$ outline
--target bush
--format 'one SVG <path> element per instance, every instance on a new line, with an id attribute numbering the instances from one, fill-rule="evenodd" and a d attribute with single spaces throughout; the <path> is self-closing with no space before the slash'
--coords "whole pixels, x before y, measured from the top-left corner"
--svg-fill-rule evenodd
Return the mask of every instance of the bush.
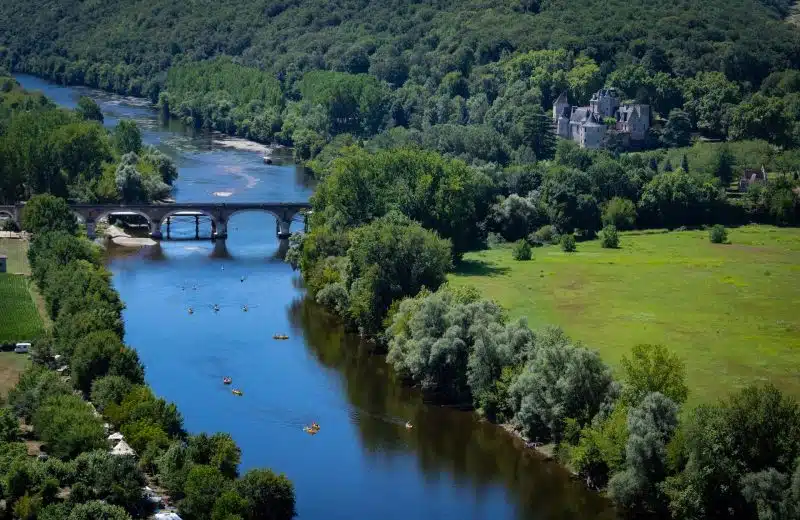
<path id="1" fill-rule="evenodd" d="M 616 226 L 611 225 L 606 225 L 601 232 L 601 246 L 604 248 L 619 248 L 619 237 Z"/>
<path id="2" fill-rule="evenodd" d="M 531 247 L 526 240 L 522 239 L 515 244 L 512 254 L 515 260 L 524 261 L 530 260 L 532 257 Z"/>
<path id="3" fill-rule="evenodd" d="M 561 247 L 564 252 L 572 252 L 576 251 L 576 242 L 574 236 L 571 234 L 566 234 L 561 237 L 560 243 Z"/>
<path id="4" fill-rule="evenodd" d="M 540 245 L 553 244 L 559 242 L 559 236 L 557 231 L 553 225 L 544 225 L 538 229 L 535 233 L 532 234 L 529 240 L 536 245 Z"/>
<path id="5" fill-rule="evenodd" d="M 602 215 L 602 223 L 606 226 L 612 225 L 621 230 L 632 229 L 634 226 L 636 218 L 636 209 L 634 204 L 631 200 L 619 197 L 613 197 L 605 206 Z"/>
<path id="6" fill-rule="evenodd" d="M 723 225 L 718 224 L 712 227 L 709 232 L 709 238 L 712 243 L 718 244 L 727 243 L 727 231 Z"/>

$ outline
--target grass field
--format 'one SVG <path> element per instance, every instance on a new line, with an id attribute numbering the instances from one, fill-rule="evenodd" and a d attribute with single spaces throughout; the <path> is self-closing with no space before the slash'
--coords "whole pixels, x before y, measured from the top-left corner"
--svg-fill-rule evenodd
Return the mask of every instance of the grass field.
<path id="1" fill-rule="evenodd" d="M 27 257 L 28 247 L 28 243 L 26 240 L 16 239 L 0 238 L 0 254 L 8 256 L 7 265 L 7 272 L 10 273 L 30 275 L 30 269 Z"/>
<path id="2" fill-rule="evenodd" d="M 566 254 L 554 246 L 535 249 L 531 262 L 513 261 L 510 245 L 468 254 L 461 269 L 451 277 L 451 284 L 472 284 L 507 308 L 512 317 L 527 316 L 532 327 L 554 324 L 562 327 L 570 336 L 599 351 L 605 360 L 616 367 L 621 357 L 637 343 L 661 343 L 680 355 L 686 363 L 691 403 L 706 402 L 752 382 L 770 381 L 800 398 L 800 229 L 781 229 L 762 225 L 729 230 L 730 244 L 711 244 L 705 230 L 663 233 L 622 234 L 620 250 L 602 249 L 598 241 L 579 243 L 577 253 Z"/>
<path id="3" fill-rule="evenodd" d="M 31 362 L 27 355 L 21 354 L 17 354 L 13 352 L 0 352 L 0 396 L 5 397 L 10 389 L 14 387 L 18 381 L 20 375 L 28 366 Z"/>
<path id="4" fill-rule="evenodd" d="M 30 282 L 24 275 L 0 274 L 0 342 L 13 342 L 33 339 L 42 335 L 44 330 L 43 322 L 37 309 L 29 288 Z"/>

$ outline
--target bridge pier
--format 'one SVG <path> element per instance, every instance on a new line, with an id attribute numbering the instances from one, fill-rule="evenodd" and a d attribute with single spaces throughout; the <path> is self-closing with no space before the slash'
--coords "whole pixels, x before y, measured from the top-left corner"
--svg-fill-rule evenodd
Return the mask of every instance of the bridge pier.
<path id="1" fill-rule="evenodd" d="M 163 238 L 161 230 L 161 221 L 156 219 L 155 219 L 150 222 L 150 237 L 154 240 L 160 240 Z"/>
<path id="2" fill-rule="evenodd" d="M 96 237 L 96 224 L 94 220 L 89 220 L 88 218 L 85 222 L 86 231 L 87 237 L 91 240 L 95 239 Z"/>
<path id="3" fill-rule="evenodd" d="M 291 234 L 290 230 L 291 220 L 280 219 L 276 219 L 277 235 L 279 239 L 285 239 L 289 238 Z"/>
<path id="4" fill-rule="evenodd" d="M 227 239 L 227 220 L 221 219 L 218 220 L 212 219 L 212 239 Z"/>

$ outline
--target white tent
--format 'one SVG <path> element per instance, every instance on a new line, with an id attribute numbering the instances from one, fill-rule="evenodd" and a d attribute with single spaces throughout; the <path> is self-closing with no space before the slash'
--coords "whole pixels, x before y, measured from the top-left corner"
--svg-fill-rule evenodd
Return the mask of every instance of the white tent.
<path id="1" fill-rule="evenodd" d="M 113 443 L 124 440 L 124 435 L 119 432 L 117 432 L 112 434 L 107 437 L 107 440 L 112 442 Z"/>
<path id="2" fill-rule="evenodd" d="M 159 512 L 154 515 L 155 520 L 182 520 L 180 516 L 176 513 L 172 512 Z"/>
<path id="3" fill-rule="evenodd" d="M 123 440 L 122 440 L 109 452 L 113 455 L 120 455 L 118 456 L 128 455 L 132 456 L 135 455 L 135 451 Z"/>

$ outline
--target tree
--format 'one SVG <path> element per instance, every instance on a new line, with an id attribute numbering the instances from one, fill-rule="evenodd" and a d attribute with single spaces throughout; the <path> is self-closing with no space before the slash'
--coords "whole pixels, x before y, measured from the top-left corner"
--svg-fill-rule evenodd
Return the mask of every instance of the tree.
<path id="1" fill-rule="evenodd" d="M 722 144 L 718 149 L 713 161 L 712 166 L 713 172 L 716 177 L 719 178 L 723 186 L 727 186 L 732 182 L 734 175 L 734 169 L 736 162 L 735 156 L 727 144 Z"/>
<path id="2" fill-rule="evenodd" d="M 8 401 L 17 416 L 29 421 L 45 401 L 52 397 L 71 394 L 71 387 L 62 381 L 58 374 L 41 366 L 32 365 L 22 373 L 16 386 L 9 391 Z"/>
<path id="3" fill-rule="evenodd" d="M 614 226 L 620 230 L 628 230 L 634 227 L 636 220 L 636 209 L 633 201 L 619 197 L 614 197 L 604 206 L 602 214 L 602 223 L 606 226 Z"/>
<path id="4" fill-rule="evenodd" d="M 542 186 L 542 199 L 547 208 L 551 223 L 557 227 L 560 232 L 571 234 L 577 229 L 583 230 L 592 236 L 599 227 L 600 221 L 600 214 L 598 202 L 594 194 L 594 184 L 588 174 L 580 170 L 569 168 L 556 168 L 550 171 Z"/>
<path id="5" fill-rule="evenodd" d="M 576 243 L 575 238 L 573 234 L 563 234 L 560 241 L 561 248 L 564 252 L 568 253 L 576 251 Z"/>
<path id="6" fill-rule="evenodd" d="M 574 419 L 580 427 L 589 423 L 612 390 L 612 379 L 610 369 L 602 362 L 597 354 L 583 348 L 570 345 L 565 337 L 558 337 L 555 343 L 539 345 L 531 360 L 509 390 L 516 421 L 521 427 L 525 435 L 532 439 L 560 441 L 566 419 Z"/>
<path id="7" fill-rule="evenodd" d="M 746 475 L 772 469 L 784 475 L 792 472 L 800 450 L 800 407 L 794 399 L 784 395 L 771 384 L 761 387 L 749 386 L 716 406 L 705 405 L 694 410 L 682 429 L 679 457 L 682 469 L 679 473 L 666 479 L 664 489 L 670 501 L 670 510 L 676 518 L 754 518 L 757 514 L 757 505 L 745 497 L 745 486 L 751 485 Z"/>
<path id="8" fill-rule="evenodd" d="M 101 501 L 93 501 L 82 504 L 79 504 L 74 507 L 66 520 L 132 520 L 131 516 L 122 508 L 118 506 L 105 503 Z"/>
<path id="9" fill-rule="evenodd" d="M 238 467 L 241 457 L 241 451 L 229 434 L 218 432 L 209 437 L 206 433 L 190 436 L 188 444 L 188 455 L 194 464 L 209 465 L 218 469 L 226 477 L 232 480 L 238 476 Z"/>
<path id="10" fill-rule="evenodd" d="M 296 515 L 294 489 L 290 480 L 283 475 L 277 475 L 270 470 L 262 469 L 253 469 L 244 474 L 241 479 L 235 481 L 234 488 L 247 503 L 245 518 L 249 520 L 289 520 Z"/>
<path id="11" fill-rule="evenodd" d="M 120 404 L 126 395 L 131 391 L 133 384 L 128 378 L 118 375 L 110 375 L 93 380 L 91 388 L 91 400 L 101 413 L 109 404 Z"/>
<path id="12" fill-rule="evenodd" d="M 679 170 L 657 175 L 645 185 L 639 203 L 640 213 L 640 220 L 652 226 L 664 226 L 670 228 L 685 225 L 707 222 L 724 197 L 720 189 L 709 183 L 704 182 L 698 178 Z"/>
<path id="13" fill-rule="evenodd" d="M 170 493 L 173 497 L 178 498 L 182 497 L 185 483 L 191 464 L 186 445 L 181 441 L 173 441 L 168 448 L 156 462 L 158 470 L 158 477 L 160 482 Z"/>
<path id="14" fill-rule="evenodd" d="M 247 511 L 248 503 L 240 494 L 232 490 L 228 490 L 221 494 L 215 503 L 212 511 L 211 520 L 231 520 L 235 518 L 245 519 Z"/>
<path id="15" fill-rule="evenodd" d="M 189 471 L 185 483 L 184 491 L 185 495 L 179 506 L 180 514 L 196 520 L 210 520 L 214 504 L 218 498 L 227 488 L 228 484 L 225 478 L 218 469 L 204 465 L 195 465 Z"/>
<path id="16" fill-rule="evenodd" d="M 74 395 L 62 395 L 48 398 L 41 405 L 33 417 L 33 425 L 42 440 L 47 444 L 49 453 L 53 456 L 65 459 L 74 457 L 83 452 L 103 447 L 105 443 L 105 437 L 100 418 L 94 416 L 92 410 L 86 402 Z"/>
<path id="17" fill-rule="evenodd" d="M 609 496 L 618 505 L 628 511 L 640 514 L 654 514 L 662 516 L 668 513 L 666 499 L 660 491 L 659 485 L 667 475 L 666 446 L 678 424 L 677 412 L 679 408 L 670 399 L 657 392 L 647 394 L 640 404 L 630 410 L 628 417 L 628 427 L 629 435 L 625 449 L 626 455 L 625 468 L 611 478 L 608 487 Z"/>
<path id="18" fill-rule="evenodd" d="M 407 298 L 398 305 L 388 329 L 389 349 L 387 360 L 402 377 L 419 384 L 426 394 L 444 402 L 464 403 L 470 401 L 490 414 L 495 414 L 504 405 L 496 401 L 495 381 L 501 377 L 503 368 L 524 359 L 521 353 L 532 340 L 532 334 L 524 323 L 505 324 L 502 309 L 494 302 L 479 299 L 473 291 L 461 291 L 446 287 L 434 293 L 423 293 L 415 298 Z"/>
<path id="19" fill-rule="evenodd" d="M 689 166 L 688 159 L 686 155 L 687 154 L 683 154 L 681 162 L 681 169 L 685 172 L 689 173 Z"/>
<path id="20" fill-rule="evenodd" d="M 664 127 L 661 137 L 662 144 L 667 147 L 682 147 L 690 145 L 691 137 L 691 122 L 688 115 L 684 111 L 677 109 L 673 109 L 668 116 L 668 120 Z"/>
<path id="21" fill-rule="evenodd" d="M 489 218 L 493 230 L 501 234 L 506 240 L 513 241 L 525 237 L 539 224 L 544 220 L 532 199 L 513 193 L 492 206 Z"/>
<path id="22" fill-rule="evenodd" d="M 445 277 L 452 264 L 450 242 L 439 238 L 435 233 L 425 230 L 418 224 L 399 214 L 391 214 L 353 231 L 352 244 L 347 253 L 348 264 L 346 281 L 350 295 L 349 314 L 361 329 L 369 333 L 378 331 L 390 303 L 405 296 L 417 294 L 422 288 L 436 289 L 445 281 Z"/>
<path id="23" fill-rule="evenodd" d="M 138 518 L 147 512 L 147 506 L 142 491 L 145 484 L 145 479 L 134 457 L 113 455 L 104 449 L 80 454 L 74 461 L 76 483 L 84 484 L 91 491 L 94 498 L 123 508 L 132 515 Z"/>
<path id="24" fill-rule="evenodd" d="M 688 389 L 685 381 L 686 371 L 683 361 L 675 354 L 670 352 L 665 346 L 657 344 L 640 344 L 633 347 L 630 357 L 624 356 L 620 362 L 625 386 L 625 394 L 629 403 L 634 405 L 642 400 L 648 394 L 658 392 L 678 404 L 685 403 L 688 393 Z"/>
<path id="25" fill-rule="evenodd" d="M 718 224 L 713 226 L 709 231 L 709 239 L 711 243 L 720 244 L 727 242 L 727 231 L 724 226 Z"/>
<path id="26" fill-rule="evenodd" d="M 360 149 L 349 149 L 332 162 L 330 173 L 325 177 L 312 198 L 316 213 L 339 214 L 345 225 L 352 227 L 368 223 L 395 209 L 429 229 L 437 231 L 441 237 L 451 239 L 456 257 L 482 241 L 483 233 L 476 224 L 485 218 L 486 208 L 482 203 L 488 180 L 462 161 L 447 159 L 436 153 L 406 148 L 371 153 Z"/>
<path id="27" fill-rule="evenodd" d="M 97 121 L 101 123 L 105 120 L 104 119 L 102 112 L 98 104 L 92 99 L 86 96 L 81 96 L 78 101 L 76 110 L 81 117 L 86 120 Z"/>
<path id="28" fill-rule="evenodd" d="M 135 384 L 143 382 L 143 369 L 135 350 L 127 348 L 119 339 L 117 335 L 110 331 L 98 331 L 89 334 L 81 340 L 72 356 L 70 366 L 72 380 L 75 387 L 88 395 L 92 388 L 92 384 L 94 380 L 107 375 L 115 375 L 124 377 Z"/>
<path id="29" fill-rule="evenodd" d="M 687 80 L 684 86 L 684 94 L 686 101 L 684 107 L 692 120 L 699 130 L 718 136 L 726 134 L 731 108 L 741 101 L 740 86 L 728 80 L 722 72 L 699 72 L 695 77 Z"/>
<path id="30" fill-rule="evenodd" d="M 62 231 L 74 235 L 77 231 L 77 221 L 72 211 L 63 199 L 47 194 L 33 196 L 25 205 L 22 215 L 22 228 L 34 234 L 42 234 L 53 231 Z"/>
<path id="31" fill-rule="evenodd" d="M 137 154 L 141 152 L 142 148 L 142 139 L 141 132 L 136 122 L 130 119 L 121 119 L 113 131 L 115 145 L 120 154 L 124 154 L 133 153 Z"/>
<path id="32" fill-rule="evenodd" d="M 0 442 L 14 442 L 18 440 L 19 436 L 19 424 L 18 419 L 14 416 L 13 411 L 9 408 L 0 408 Z"/>
<path id="33" fill-rule="evenodd" d="M 616 227 L 612 225 L 610 225 L 603 228 L 601 232 L 601 246 L 604 248 L 619 248 L 619 236 Z"/>
<path id="34" fill-rule="evenodd" d="M 512 254 L 514 259 L 522 261 L 530 260 L 532 256 L 531 247 L 525 239 L 520 239 L 515 245 Z"/>

